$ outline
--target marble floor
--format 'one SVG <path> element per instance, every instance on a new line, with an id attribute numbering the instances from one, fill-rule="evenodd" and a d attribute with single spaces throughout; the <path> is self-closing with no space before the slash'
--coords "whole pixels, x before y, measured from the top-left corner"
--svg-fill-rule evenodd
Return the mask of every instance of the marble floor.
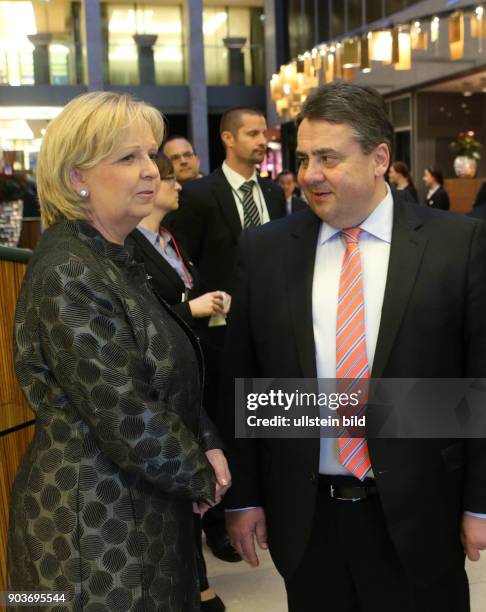
<path id="1" fill-rule="evenodd" d="M 285 593 L 282 579 L 276 571 L 269 554 L 263 551 L 259 551 L 260 565 L 256 570 L 244 563 L 226 563 L 216 559 L 206 548 L 205 553 L 210 584 L 226 604 L 227 612 L 287 612 Z M 472 612 L 484 612 L 486 608 L 486 551 L 482 555 L 481 560 L 476 563 L 468 563 L 467 567 L 471 588 Z"/>

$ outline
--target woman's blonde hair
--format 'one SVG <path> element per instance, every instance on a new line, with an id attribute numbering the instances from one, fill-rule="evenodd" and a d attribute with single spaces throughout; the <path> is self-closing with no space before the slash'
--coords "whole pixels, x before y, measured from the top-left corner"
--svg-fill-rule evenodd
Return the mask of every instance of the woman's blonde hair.
<path id="1" fill-rule="evenodd" d="M 164 131 L 164 120 L 160 112 L 149 104 L 135 100 L 128 95 L 111 92 L 92 92 L 78 97 L 69 102 L 63 110 L 47 127 L 40 150 L 37 169 L 37 181 L 42 223 L 48 226 L 62 219 L 87 219 L 89 205 L 73 188 L 70 175 L 73 169 L 82 170 L 89 169 L 111 154 L 115 148 L 122 131 L 139 119 L 146 120 L 158 145 L 162 142 Z"/>

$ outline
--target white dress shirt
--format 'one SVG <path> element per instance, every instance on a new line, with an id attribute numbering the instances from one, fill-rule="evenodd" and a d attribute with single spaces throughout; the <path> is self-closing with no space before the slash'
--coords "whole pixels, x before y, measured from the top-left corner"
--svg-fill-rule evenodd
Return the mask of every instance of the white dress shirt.
<path id="1" fill-rule="evenodd" d="M 440 186 L 439 184 L 434 187 L 428 190 L 426 197 L 426 200 L 430 199 L 435 192 L 440 188 Z"/>
<path id="2" fill-rule="evenodd" d="M 248 179 L 247 179 L 232 169 L 224 161 L 222 165 L 222 170 L 232 190 L 233 195 L 242 226 L 244 225 L 244 216 L 243 201 L 244 195 L 239 190 L 243 184 L 250 180 L 254 180 L 253 191 L 253 197 L 259 212 L 261 225 L 270 221 L 269 214 L 263 194 L 257 179 L 256 169 L 253 175 Z"/>
<path id="3" fill-rule="evenodd" d="M 336 325 L 340 275 L 345 250 L 345 245 L 340 235 L 340 231 L 322 222 L 318 238 L 313 279 L 312 304 L 317 373 L 318 379 L 336 379 Z M 360 236 L 359 244 L 361 257 L 365 308 L 365 328 L 368 362 L 370 373 L 372 367 L 380 323 L 389 259 L 393 221 L 393 200 L 390 189 L 387 184 L 387 195 L 383 200 L 360 226 L 363 231 Z M 339 462 L 336 438 L 321 438 L 319 473 L 331 475 L 350 475 L 349 471 Z"/>
<path id="4" fill-rule="evenodd" d="M 293 196 L 292 195 L 288 198 L 286 198 L 286 214 L 289 215 L 292 213 L 292 200 Z"/>

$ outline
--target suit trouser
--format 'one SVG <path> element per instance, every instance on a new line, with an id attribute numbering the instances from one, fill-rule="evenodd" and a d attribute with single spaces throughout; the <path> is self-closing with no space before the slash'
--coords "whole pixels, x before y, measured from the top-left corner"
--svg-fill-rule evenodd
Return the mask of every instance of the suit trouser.
<path id="1" fill-rule="evenodd" d="M 217 421 L 217 412 L 219 397 L 220 378 L 221 372 L 222 349 L 224 342 L 226 327 L 222 326 L 209 329 L 200 334 L 205 363 L 205 372 L 204 405 L 208 415 L 214 423 Z M 219 505 L 212 508 L 205 513 L 202 520 L 202 527 L 206 535 L 209 540 L 216 540 L 226 536 L 226 530 L 224 514 L 223 508 Z"/>
<path id="2" fill-rule="evenodd" d="M 466 573 L 463 565 L 456 567 L 439 581 L 424 588 L 419 588 L 410 582 L 401 565 L 389 536 L 378 495 L 359 502 L 339 501 L 330 499 L 327 492 L 320 488 L 312 533 L 302 563 L 290 580 L 285 580 L 290 612 L 404 612 L 469 612 L 469 591 Z M 434 551 L 430 550 L 430 563 L 434 564 Z"/>

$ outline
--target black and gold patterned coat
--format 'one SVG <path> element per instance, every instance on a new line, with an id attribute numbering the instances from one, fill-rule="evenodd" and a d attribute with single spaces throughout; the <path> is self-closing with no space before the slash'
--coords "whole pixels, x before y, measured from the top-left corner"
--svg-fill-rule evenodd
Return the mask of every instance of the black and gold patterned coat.
<path id="1" fill-rule="evenodd" d="M 22 462 L 12 491 L 8 555 L 9 589 L 67 592 L 74 598 L 69 604 L 54 609 L 93 612 L 111 610 L 189 612 L 199 609 L 199 594 L 194 562 L 192 500 L 214 500 L 215 478 L 203 452 L 221 445 L 201 407 L 202 365 L 199 348 L 192 334 L 148 288 L 143 266 L 134 263 L 126 249 L 108 242 L 88 223 L 63 221 L 47 229 L 33 255 L 19 297 L 15 322 L 15 360 L 17 377 L 36 416 L 35 436 Z"/>

